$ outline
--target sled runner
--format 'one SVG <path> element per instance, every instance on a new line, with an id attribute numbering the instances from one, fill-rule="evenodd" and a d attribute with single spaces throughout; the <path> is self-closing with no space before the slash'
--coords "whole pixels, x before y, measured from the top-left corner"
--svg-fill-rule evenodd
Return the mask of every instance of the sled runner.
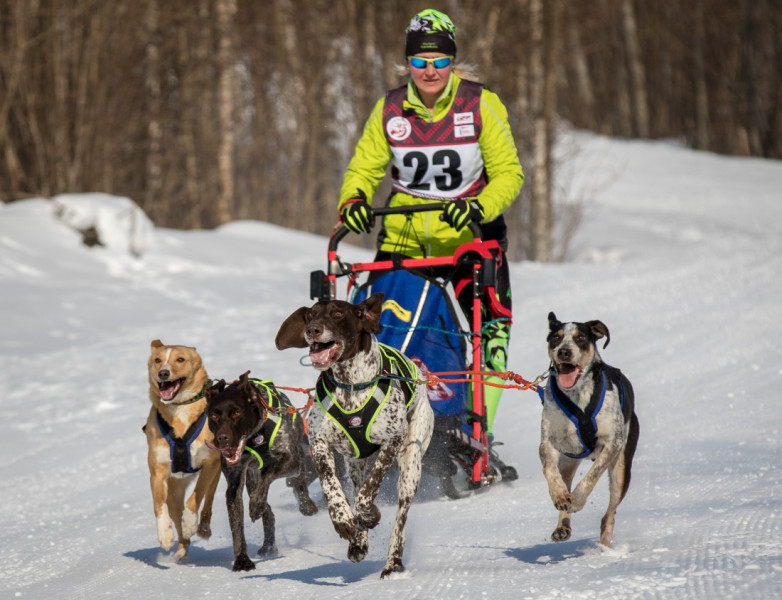
<path id="1" fill-rule="evenodd" d="M 337 299 L 337 278 L 347 277 L 346 300 L 356 303 L 377 292 L 383 292 L 385 296 L 380 323 L 384 329 L 377 336 L 379 341 L 402 351 L 418 365 L 420 385 L 427 385 L 429 399 L 435 414 L 435 431 L 424 461 L 424 471 L 439 478 L 444 493 L 451 497 L 463 496 L 452 479 L 461 469 L 466 475 L 466 489 L 471 490 L 485 487 L 500 480 L 510 467 L 490 459 L 484 398 L 484 360 L 482 354 L 481 333 L 488 320 L 510 320 L 513 315 L 496 300 L 495 285 L 497 266 L 501 256 L 500 244 L 495 240 L 482 241 L 480 225 L 471 223 L 474 241 L 461 245 L 452 256 L 420 258 L 391 255 L 389 259 L 363 263 L 344 262 L 337 253 L 340 241 L 350 232 L 343 225 L 337 225 L 329 239 L 327 270 L 311 272 L 311 299 Z M 472 322 L 468 324 L 449 294 L 447 286 L 452 284 L 457 297 L 466 287 L 472 290 Z M 443 203 L 434 203 L 415 206 L 375 208 L 374 212 L 377 216 L 443 210 Z M 488 316 L 482 311 L 481 300 L 490 308 Z"/>

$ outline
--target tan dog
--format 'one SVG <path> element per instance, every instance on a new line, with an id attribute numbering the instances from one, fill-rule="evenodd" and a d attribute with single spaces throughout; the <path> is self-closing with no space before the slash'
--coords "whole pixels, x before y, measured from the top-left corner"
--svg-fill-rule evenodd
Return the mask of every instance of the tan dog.
<path id="1" fill-rule="evenodd" d="M 173 558 L 178 562 L 187 554 L 191 537 L 196 534 L 205 539 L 211 536 L 210 524 L 213 500 L 220 475 L 220 453 L 206 446 L 213 438 L 205 416 L 207 401 L 205 393 L 210 381 L 196 348 L 178 345 L 165 345 L 158 339 L 151 342 L 151 354 L 148 361 L 149 395 L 152 406 L 144 429 L 147 439 L 151 489 L 159 544 L 165 550 L 170 550 L 174 543 L 173 520 L 179 543 Z M 185 502 L 186 490 L 195 479 L 195 488 Z M 199 524 L 198 510 L 203 501 Z"/>

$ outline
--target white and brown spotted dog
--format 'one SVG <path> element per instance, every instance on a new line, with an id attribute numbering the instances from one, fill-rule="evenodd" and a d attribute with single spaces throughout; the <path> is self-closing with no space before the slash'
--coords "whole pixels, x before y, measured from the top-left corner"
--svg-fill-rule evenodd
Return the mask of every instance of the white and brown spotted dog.
<path id="1" fill-rule="evenodd" d="M 552 364 L 547 386 L 538 389 L 543 405 L 541 430 L 540 457 L 551 497 L 555 506 L 560 512 L 557 526 L 551 535 L 554 541 L 569 540 L 571 533 L 570 514 L 580 511 L 603 473 L 608 470 L 610 495 L 608 508 L 601 522 L 601 544 L 611 547 L 616 511 L 630 484 L 632 462 L 639 435 L 639 423 L 634 408 L 634 391 L 629 381 L 619 370 L 603 363 L 595 342 L 605 337 L 604 349 L 611 339 L 608 329 L 600 320 L 561 323 L 551 311 L 549 315 L 548 353 Z M 575 488 L 570 488 L 578 466 L 582 459 L 592 460 L 593 464 Z"/>
<path id="2" fill-rule="evenodd" d="M 376 526 L 382 516 L 374 502 L 383 479 L 396 457 L 399 467 L 397 514 L 381 578 L 403 570 L 404 529 L 409 508 L 420 482 L 423 458 L 432 435 L 434 418 L 424 386 L 412 382 L 418 377 L 415 365 L 395 350 L 378 343 L 374 333 L 378 331 L 384 294 L 378 292 L 356 306 L 344 301 L 320 301 L 310 308 L 301 307 L 285 320 L 276 337 L 277 349 L 309 347 L 312 365 L 321 372 L 316 389 L 318 407 L 311 410 L 309 418 L 309 439 L 313 457 L 334 528 L 341 538 L 349 540 L 348 557 L 353 562 L 363 561 L 368 549 L 368 530 Z M 334 450 L 346 457 L 354 491 L 354 507 L 352 511 L 335 469 Z M 367 475 L 367 458 L 376 451 L 378 455 Z"/>
<path id="3" fill-rule="evenodd" d="M 196 348 L 179 345 L 165 345 L 158 339 L 151 343 L 151 352 L 148 362 L 149 396 L 152 406 L 144 429 L 147 439 L 151 490 L 159 544 L 165 550 L 171 550 L 175 540 L 172 524 L 176 529 L 179 544 L 173 558 L 178 561 L 187 554 L 191 537 L 197 533 L 201 538 L 210 538 L 213 500 L 220 476 L 220 453 L 206 446 L 212 441 L 212 434 L 206 423 L 206 401 L 205 392 L 211 382 Z M 196 484 L 193 491 L 185 501 L 186 492 L 194 480 Z M 203 502 L 199 521 L 198 512 Z"/>

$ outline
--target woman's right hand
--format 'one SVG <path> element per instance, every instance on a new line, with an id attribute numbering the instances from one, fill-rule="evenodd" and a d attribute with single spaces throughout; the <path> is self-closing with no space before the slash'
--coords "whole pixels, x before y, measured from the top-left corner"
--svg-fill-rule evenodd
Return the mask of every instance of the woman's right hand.
<path id="1" fill-rule="evenodd" d="M 357 198 L 347 201 L 341 210 L 340 217 L 343 224 L 350 231 L 356 233 L 369 233 L 373 227 L 375 218 L 373 210 L 365 198 Z"/>

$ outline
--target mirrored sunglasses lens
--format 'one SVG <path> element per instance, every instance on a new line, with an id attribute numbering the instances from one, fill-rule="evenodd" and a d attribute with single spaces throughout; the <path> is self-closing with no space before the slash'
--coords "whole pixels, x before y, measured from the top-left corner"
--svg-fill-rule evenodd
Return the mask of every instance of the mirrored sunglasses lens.
<path id="1" fill-rule="evenodd" d="M 420 69 L 424 69 L 426 66 L 426 60 L 416 57 L 411 57 L 410 60 L 410 64 L 413 68 Z"/>
<path id="2" fill-rule="evenodd" d="M 442 58 L 434 59 L 433 64 L 435 68 L 440 69 L 444 68 L 450 65 L 451 63 L 451 58 L 449 57 L 444 57 Z"/>

